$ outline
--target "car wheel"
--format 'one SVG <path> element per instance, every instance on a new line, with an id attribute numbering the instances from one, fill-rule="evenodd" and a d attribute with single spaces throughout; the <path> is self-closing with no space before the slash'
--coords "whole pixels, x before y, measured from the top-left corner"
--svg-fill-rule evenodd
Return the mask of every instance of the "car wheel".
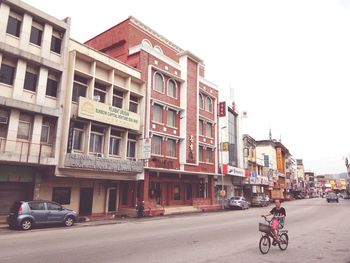
<path id="1" fill-rule="evenodd" d="M 24 219 L 21 223 L 20 227 L 21 227 L 22 230 L 30 230 L 32 228 L 33 224 L 32 220 L 30 219 Z"/>
<path id="2" fill-rule="evenodd" d="M 65 226 L 70 227 L 74 225 L 74 218 L 71 216 L 69 216 L 65 219 L 64 224 Z"/>

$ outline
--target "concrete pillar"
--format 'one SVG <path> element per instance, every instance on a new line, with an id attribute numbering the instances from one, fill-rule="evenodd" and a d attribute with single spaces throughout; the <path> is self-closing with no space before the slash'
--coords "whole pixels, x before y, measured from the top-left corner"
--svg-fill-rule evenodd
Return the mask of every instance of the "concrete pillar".
<path id="1" fill-rule="evenodd" d="M 15 152 L 15 148 L 16 144 L 18 127 L 19 120 L 19 116 L 20 112 L 18 110 L 12 109 L 10 112 L 9 124 L 8 127 L 7 140 L 5 148 L 5 152 Z"/>
<path id="2" fill-rule="evenodd" d="M 40 161 L 41 149 L 40 141 L 41 135 L 42 125 L 43 115 L 38 115 L 37 113 L 34 117 L 31 142 L 29 154 L 29 160 L 33 162 L 38 162 Z"/>
<path id="3" fill-rule="evenodd" d="M 43 57 L 48 57 L 50 53 L 51 42 L 52 34 L 53 29 L 52 26 L 46 23 L 43 30 L 42 38 L 41 55 Z"/>
<path id="4" fill-rule="evenodd" d="M 28 48 L 31 31 L 32 19 L 32 17 L 25 13 L 23 16 L 22 20 L 20 40 L 20 49 L 26 50 Z"/>
<path id="5" fill-rule="evenodd" d="M 26 61 L 19 59 L 17 63 L 16 71 L 14 80 L 13 97 L 13 98 L 18 100 L 22 100 L 23 89 L 25 76 L 27 63 L 26 62 Z"/>
<path id="6" fill-rule="evenodd" d="M 109 144 L 110 140 L 111 130 L 111 126 L 109 126 L 105 129 L 104 140 L 104 148 L 103 146 L 104 151 L 104 153 L 103 151 L 105 157 L 109 157 L 109 150 L 110 142 Z"/>
<path id="7" fill-rule="evenodd" d="M 48 74 L 48 69 L 43 67 L 41 67 L 39 71 L 37 87 L 36 98 L 36 104 L 45 106 L 44 105 L 45 103 L 46 89 Z"/>
<path id="8" fill-rule="evenodd" d="M 10 13 L 10 8 L 2 2 L 0 4 L 0 39 L 4 40 L 6 35 L 6 31 L 7 27 L 8 17 Z"/>
<path id="9" fill-rule="evenodd" d="M 128 131 L 127 131 L 122 134 L 121 145 L 121 159 L 125 160 L 127 157 L 127 149 L 128 135 Z"/>

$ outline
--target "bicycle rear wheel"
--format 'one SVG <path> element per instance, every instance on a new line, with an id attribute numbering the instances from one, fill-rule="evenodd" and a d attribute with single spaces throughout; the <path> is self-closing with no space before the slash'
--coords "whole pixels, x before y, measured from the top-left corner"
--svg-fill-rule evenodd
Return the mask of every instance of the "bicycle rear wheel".
<path id="1" fill-rule="evenodd" d="M 288 245 L 289 238 L 287 234 L 285 233 L 284 233 L 280 235 L 280 242 L 278 244 L 279 248 L 283 251 L 287 249 Z"/>
<path id="2" fill-rule="evenodd" d="M 271 242 L 269 237 L 267 235 L 263 235 L 265 236 L 262 236 L 259 242 L 259 249 L 262 254 L 267 254 L 269 251 L 271 246 Z"/>

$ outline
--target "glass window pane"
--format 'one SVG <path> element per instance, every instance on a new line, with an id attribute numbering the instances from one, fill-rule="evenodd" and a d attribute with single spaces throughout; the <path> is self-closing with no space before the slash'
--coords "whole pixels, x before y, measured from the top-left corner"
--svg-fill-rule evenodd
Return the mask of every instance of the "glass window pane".
<path id="1" fill-rule="evenodd" d="M 129 106 L 129 111 L 136 113 L 138 112 L 138 104 L 134 102 L 130 101 Z"/>
<path id="2" fill-rule="evenodd" d="M 12 66 L 4 64 L 1 64 L 0 75 L 0 82 L 9 85 L 13 85 L 13 83 L 15 72 L 15 68 Z"/>
<path id="3" fill-rule="evenodd" d="M 209 123 L 207 123 L 206 126 L 206 137 L 212 137 L 212 125 Z"/>
<path id="4" fill-rule="evenodd" d="M 175 98 L 177 97 L 176 90 L 176 85 L 174 81 L 172 80 L 171 79 L 168 83 L 168 96 Z"/>
<path id="5" fill-rule="evenodd" d="M 36 91 L 37 81 L 37 75 L 33 73 L 27 71 L 25 75 L 24 88 L 24 89 L 35 92 Z"/>
<path id="6" fill-rule="evenodd" d="M 176 157 L 176 144 L 175 140 L 169 139 L 168 138 L 167 145 L 167 156 L 174 157 Z"/>
<path id="7" fill-rule="evenodd" d="M 20 33 L 21 24 L 21 20 L 18 19 L 14 17 L 10 16 L 9 15 L 7 27 L 7 31 L 6 32 L 12 35 L 19 37 Z"/>
<path id="8" fill-rule="evenodd" d="M 42 35 L 42 30 L 41 30 L 37 28 L 32 26 L 31 30 L 30 41 L 30 42 L 39 46 L 41 45 Z"/>
<path id="9" fill-rule="evenodd" d="M 164 87 L 164 83 L 162 75 L 158 73 L 156 73 L 155 76 L 155 82 L 154 86 L 155 85 L 154 89 L 158 91 L 163 93 Z"/>
<path id="10" fill-rule="evenodd" d="M 168 112 L 167 124 L 172 127 L 176 127 L 176 112 L 172 110 L 169 109 Z"/>
<path id="11" fill-rule="evenodd" d="M 154 103 L 153 110 L 153 121 L 161 123 L 163 122 L 163 117 L 162 119 L 163 111 L 163 107 L 159 105 L 155 104 Z"/>
<path id="12" fill-rule="evenodd" d="M 203 135 L 203 120 L 199 120 L 199 128 L 198 126 L 199 131 L 199 135 Z"/>
<path id="13" fill-rule="evenodd" d="M 44 143 L 48 143 L 49 141 L 49 137 L 50 127 L 46 125 L 43 125 L 42 128 L 41 133 L 41 137 L 40 141 Z"/>
<path id="14" fill-rule="evenodd" d="M 199 153 L 198 151 L 199 162 L 203 162 L 203 147 L 201 146 L 199 146 Z"/>
<path id="15" fill-rule="evenodd" d="M 22 122 L 20 121 L 18 126 L 18 130 L 17 137 L 18 139 L 29 140 L 30 138 L 30 134 L 31 124 L 27 122 Z"/>
<path id="16" fill-rule="evenodd" d="M 51 51 L 56 52 L 54 53 L 60 54 L 61 52 L 61 39 L 54 36 L 52 36 L 51 41 Z"/>
<path id="17" fill-rule="evenodd" d="M 115 107 L 122 108 L 123 102 L 123 98 L 115 96 L 113 96 L 112 105 Z"/>
<path id="18" fill-rule="evenodd" d="M 135 158 L 136 154 L 136 142 L 132 141 L 129 140 L 128 143 L 127 153 L 127 157 L 131 158 Z"/>
<path id="19" fill-rule="evenodd" d="M 87 87 L 83 85 L 76 82 L 74 82 L 73 87 L 72 101 L 77 102 L 79 101 L 79 97 L 82 96 L 82 97 L 86 97 L 86 93 Z"/>
<path id="20" fill-rule="evenodd" d="M 83 132 L 80 130 L 74 129 L 73 136 L 73 149 L 76 150 L 82 150 L 82 144 Z"/>
<path id="21" fill-rule="evenodd" d="M 48 78 L 47 82 L 46 93 L 47 96 L 56 97 L 57 97 L 57 92 L 58 82 L 56 80 L 50 79 Z"/>
<path id="22" fill-rule="evenodd" d="M 206 100 L 206 110 L 210 112 L 214 111 L 213 110 L 212 106 L 212 102 L 211 98 L 207 97 Z"/>
<path id="23" fill-rule="evenodd" d="M 119 156 L 120 154 L 120 140 L 121 142 L 120 138 L 112 137 L 110 139 L 110 145 L 109 154 Z"/>
<path id="24" fill-rule="evenodd" d="M 200 109 L 204 109 L 204 99 L 202 94 L 199 94 L 199 107 Z"/>
<path id="25" fill-rule="evenodd" d="M 151 140 L 151 152 L 152 154 L 161 155 L 162 153 L 162 138 L 158 136 L 153 136 Z"/>

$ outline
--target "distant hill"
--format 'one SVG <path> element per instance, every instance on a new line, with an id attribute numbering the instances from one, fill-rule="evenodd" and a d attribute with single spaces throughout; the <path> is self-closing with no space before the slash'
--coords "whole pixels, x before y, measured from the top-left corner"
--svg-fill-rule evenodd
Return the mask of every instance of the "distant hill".
<path id="1" fill-rule="evenodd" d="M 346 173 L 341 173 L 337 174 L 325 174 L 321 176 L 325 176 L 325 178 L 330 179 L 349 179 L 349 175 Z"/>

